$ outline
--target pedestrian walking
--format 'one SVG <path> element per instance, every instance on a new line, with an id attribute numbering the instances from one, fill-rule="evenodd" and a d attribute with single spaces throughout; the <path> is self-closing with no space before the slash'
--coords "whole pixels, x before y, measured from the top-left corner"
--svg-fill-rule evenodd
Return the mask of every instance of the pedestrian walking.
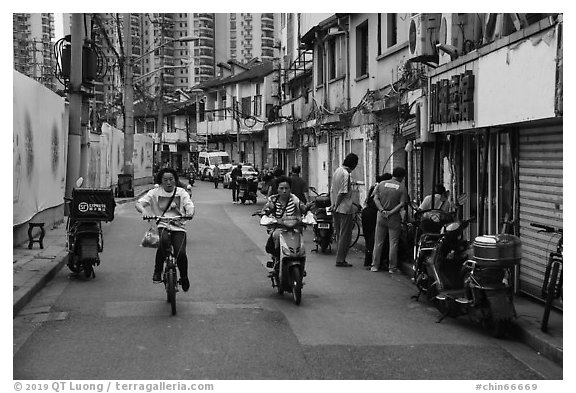
<path id="1" fill-rule="evenodd" d="M 232 198 L 234 203 L 238 202 L 238 197 L 237 199 L 238 191 L 238 183 L 237 181 L 239 177 L 242 177 L 242 169 L 241 171 L 242 166 L 243 165 L 239 164 L 231 171 L 231 180 L 230 187 L 232 191 Z"/>
<path id="2" fill-rule="evenodd" d="M 291 192 L 299 198 L 302 203 L 306 204 L 307 202 L 308 185 L 305 180 L 300 177 L 300 173 L 301 169 L 300 166 L 293 166 L 290 179 L 292 183 Z"/>
<path id="3" fill-rule="evenodd" d="M 273 178 L 270 182 L 270 183 L 267 196 L 269 197 L 278 193 L 278 186 L 280 177 L 284 177 L 284 170 L 280 167 L 278 166 L 277 165 L 273 171 Z"/>
<path id="4" fill-rule="evenodd" d="M 392 174 L 392 179 L 380 182 L 375 190 L 374 202 L 378 209 L 371 271 L 378 272 L 385 241 L 388 237 L 389 243 L 388 270 L 390 274 L 398 272 L 398 247 L 401 231 L 401 221 L 402 223 L 401 211 L 408 201 L 407 192 L 406 188 L 402 183 L 406 174 L 406 170 L 401 167 L 395 167 Z"/>
<path id="5" fill-rule="evenodd" d="M 362 223 L 362 230 L 365 240 L 365 253 L 364 266 L 370 268 L 372 264 L 372 259 L 376 224 L 378 209 L 374 201 L 374 191 L 379 183 L 386 180 L 390 180 L 393 176 L 389 173 L 385 173 L 381 175 L 376 176 L 376 182 L 369 190 L 365 202 L 365 206 L 362 211 L 361 215 Z M 387 255 L 388 247 L 386 245 L 382 256 Z"/>
<path id="6" fill-rule="evenodd" d="M 337 235 L 336 267 L 349 267 L 353 265 L 345 261 L 349 250 L 353 225 L 353 218 L 356 209 L 353 204 L 353 195 L 351 173 L 356 167 L 358 163 L 358 156 L 353 153 L 349 153 L 345 158 L 341 166 L 336 169 L 333 175 L 333 179 L 330 193 L 332 204 L 331 208 L 333 213 L 334 225 L 335 232 Z"/>
<path id="7" fill-rule="evenodd" d="M 220 169 L 218 165 L 219 164 L 215 165 L 213 172 L 213 179 L 215 187 L 215 189 L 217 189 L 219 184 L 220 176 Z"/>

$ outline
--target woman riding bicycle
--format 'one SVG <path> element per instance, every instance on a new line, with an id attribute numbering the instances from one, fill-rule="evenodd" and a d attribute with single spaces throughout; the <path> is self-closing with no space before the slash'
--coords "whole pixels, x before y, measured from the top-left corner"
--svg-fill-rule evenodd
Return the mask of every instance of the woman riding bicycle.
<path id="1" fill-rule="evenodd" d="M 179 186 L 178 176 L 175 170 L 171 168 L 163 168 L 158 172 L 156 182 L 161 185 L 151 190 L 136 202 L 135 207 L 142 214 L 144 219 L 149 219 L 159 216 L 169 217 L 182 216 L 191 219 L 195 211 L 194 205 L 186 189 Z M 188 278 L 188 262 L 186 252 L 186 232 L 184 219 L 177 219 L 157 222 L 160 240 L 160 244 L 156 253 L 153 282 L 158 283 L 162 281 L 162 271 L 165 258 L 170 254 L 170 249 L 172 245 L 181 279 L 182 290 L 188 291 L 190 285 Z M 147 211 L 147 207 L 151 207 L 152 212 Z"/>

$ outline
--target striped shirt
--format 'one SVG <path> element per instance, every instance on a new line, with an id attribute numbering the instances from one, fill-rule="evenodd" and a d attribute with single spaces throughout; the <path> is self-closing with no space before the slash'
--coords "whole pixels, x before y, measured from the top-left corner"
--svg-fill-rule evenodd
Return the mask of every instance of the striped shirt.
<path id="1" fill-rule="evenodd" d="M 296 206 L 292 198 L 289 198 L 289 199 L 285 209 L 284 207 L 284 203 L 280 201 L 279 197 L 275 199 L 274 206 L 274 216 L 278 219 L 287 216 L 291 216 L 295 215 L 296 210 Z"/>

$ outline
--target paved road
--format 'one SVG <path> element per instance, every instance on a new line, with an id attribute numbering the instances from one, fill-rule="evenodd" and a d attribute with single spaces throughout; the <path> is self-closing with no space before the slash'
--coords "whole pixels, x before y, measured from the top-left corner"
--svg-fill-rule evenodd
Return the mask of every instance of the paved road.
<path id="1" fill-rule="evenodd" d="M 232 205 L 230 190 L 215 189 L 208 182 L 197 182 L 193 192 L 197 210 L 196 218 L 189 224 L 188 252 L 190 268 L 191 290 L 178 295 L 178 316 L 171 316 L 162 286 L 151 283 L 154 250 L 139 248 L 138 243 L 147 226 L 130 203 L 118 206 L 115 222 L 104 225 L 105 247 L 94 281 L 71 280 L 65 268 L 14 320 L 13 379 L 178 379 L 182 380 L 265 379 L 383 379 L 422 380 L 439 379 L 528 380 L 561 378 L 562 370 L 521 344 L 493 339 L 483 331 L 461 320 L 447 320 L 437 325 L 437 312 L 422 303 L 414 303 L 409 297 L 415 290 L 406 277 L 366 271 L 361 266 L 361 255 L 354 251 L 350 259 L 356 262 L 353 268 L 334 268 L 334 255 L 318 255 L 309 252 L 302 306 L 294 306 L 289 296 L 279 297 L 271 287 L 263 264 L 267 259 L 263 249 L 266 232 L 250 214 L 263 205 Z M 311 232 L 306 231 L 307 247 L 311 247 Z"/>

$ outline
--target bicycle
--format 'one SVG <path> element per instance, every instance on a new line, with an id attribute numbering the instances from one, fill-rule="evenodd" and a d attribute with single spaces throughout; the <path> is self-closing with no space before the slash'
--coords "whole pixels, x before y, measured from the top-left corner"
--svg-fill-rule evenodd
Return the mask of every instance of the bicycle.
<path id="1" fill-rule="evenodd" d="M 560 235 L 556 246 L 556 251 L 549 253 L 543 282 L 541 292 L 542 296 L 545 301 L 545 306 L 541 324 L 541 331 L 546 332 L 547 330 L 549 317 L 553 301 L 563 297 L 563 229 L 536 223 L 530 223 L 530 226 L 541 229 L 538 232 L 552 233 L 553 235 L 558 234 Z"/>
<path id="2" fill-rule="evenodd" d="M 354 213 L 353 224 L 351 235 L 351 237 L 350 248 L 354 246 L 357 242 L 359 238 L 362 234 L 361 232 L 362 224 L 362 207 L 354 202 L 354 206 L 356 207 L 356 213 Z"/>
<path id="3" fill-rule="evenodd" d="M 178 286 L 182 283 L 178 278 L 178 271 L 173 248 L 171 245 L 169 252 L 164 261 L 164 269 L 162 277 L 162 283 L 164 283 L 167 296 L 167 301 L 171 306 L 171 314 L 176 315 L 176 294 L 179 290 Z M 152 219 L 156 220 L 157 223 L 161 221 L 167 221 L 169 224 L 179 219 L 191 219 L 190 217 L 184 216 L 165 217 L 163 216 L 150 216 L 143 219 L 148 221 Z"/>

